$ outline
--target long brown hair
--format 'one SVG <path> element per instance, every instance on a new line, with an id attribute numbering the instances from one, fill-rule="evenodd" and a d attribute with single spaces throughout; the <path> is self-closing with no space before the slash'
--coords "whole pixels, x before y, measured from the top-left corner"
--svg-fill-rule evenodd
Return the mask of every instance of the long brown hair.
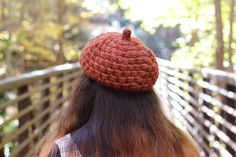
<path id="1" fill-rule="evenodd" d="M 79 129 L 83 130 L 87 125 L 85 137 L 79 139 L 78 147 L 83 157 L 164 157 L 185 157 L 184 150 L 184 146 L 183 142 L 188 138 L 166 118 L 162 110 L 160 101 L 157 95 L 153 89 L 143 92 L 130 92 L 121 90 L 117 90 L 104 86 L 82 74 L 79 82 L 72 96 L 69 106 L 62 112 L 58 123 L 46 138 L 46 141 L 42 142 L 44 147 L 56 139 L 64 135 Z"/>

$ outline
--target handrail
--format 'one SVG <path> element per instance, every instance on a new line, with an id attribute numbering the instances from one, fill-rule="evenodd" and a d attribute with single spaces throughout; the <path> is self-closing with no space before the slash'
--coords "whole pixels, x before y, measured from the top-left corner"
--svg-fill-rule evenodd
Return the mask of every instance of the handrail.
<path id="1" fill-rule="evenodd" d="M 175 63 L 170 62 L 170 61 L 158 58 L 157 57 L 157 62 L 161 65 L 166 67 L 175 68 L 183 70 L 186 70 L 190 72 L 199 73 L 206 77 L 210 77 L 222 80 L 223 78 L 223 80 L 227 79 L 230 83 L 236 83 L 236 75 L 232 73 L 220 70 L 209 68 L 197 68 L 190 66 L 182 65 Z"/>
<path id="2" fill-rule="evenodd" d="M 3 80 L 0 80 L 0 93 L 4 91 L 8 90 L 12 88 L 16 88 L 23 84 L 25 84 L 29 82 L 30 81 L 34 81 L 38 79 L 41 79 L 55 75 L 68 71 L 72 69 L 78 69 L 80 68 L 80 64 L 79 63 L 76 63 L 72 64 L 66 64 L 55 66 L 40 70 L 37 70 L 22 74 L 18 76 L 14 76 L 7 78 Z"/>

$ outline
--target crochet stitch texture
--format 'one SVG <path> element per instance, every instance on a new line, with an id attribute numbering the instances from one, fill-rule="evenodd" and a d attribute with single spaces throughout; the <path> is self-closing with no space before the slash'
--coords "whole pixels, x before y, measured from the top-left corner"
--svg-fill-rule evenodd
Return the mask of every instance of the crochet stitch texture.
<path id="1" fill-rule="evenodd" d="M 112 32 L 104 33 L 90 40 L 85 46 L 82 51 L 80 59 L 80 63 L 86 75 L 91 78 L 103 84 L 111 87 L 116 89 L 120 89 L 137 92 L 140 91 L 145 91 L 151 88 L 155 83 L 158 77 L 159 73 L 158 65 L 155 57 L 152 51 L 148 48 L 138 39 L 134 37 L 131 37 L 131 29 L 125 28 L 122 34 L 117 32 Z"/>

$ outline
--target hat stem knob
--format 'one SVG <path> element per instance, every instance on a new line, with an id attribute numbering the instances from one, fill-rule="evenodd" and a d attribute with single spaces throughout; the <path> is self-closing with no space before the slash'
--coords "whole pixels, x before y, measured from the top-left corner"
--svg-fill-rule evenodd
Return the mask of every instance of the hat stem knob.
<path id="1" fill-rule="evenodd" d="M 129 28 L 125 28 L 123 31 L 122 36 L 123 39 L 129 40 L 131 37 L 131 30 Z"/>

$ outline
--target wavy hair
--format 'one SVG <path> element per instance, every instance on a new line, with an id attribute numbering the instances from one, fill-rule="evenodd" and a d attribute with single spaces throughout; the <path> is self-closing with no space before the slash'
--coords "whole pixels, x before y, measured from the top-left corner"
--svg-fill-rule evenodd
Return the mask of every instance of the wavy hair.
<path id="1" fill-rule="evenodd" d="M 41 142 L 41 156 L 44 156 L 51 150 L 53 141 L 60 137 L 79 129 L 83 129 L 83 126 L 88 125 L 86 132 L 88 132 L 78 143 L 78 147 L 83 157 L 190 157 L 198 156 L 194 147 L 188 137 L 167 119 L 163 112 L 159 98 L 153 89 L 143 92 L 131 92 L 113 89 L 105 86 L 87 77 L 86 75 L 82 74 L 80 78 L 79 82 L 72 95 L 70 103 L 61 113 L 58 123 Z M 190 155 L 190 153 L 195 155 Z"/>

